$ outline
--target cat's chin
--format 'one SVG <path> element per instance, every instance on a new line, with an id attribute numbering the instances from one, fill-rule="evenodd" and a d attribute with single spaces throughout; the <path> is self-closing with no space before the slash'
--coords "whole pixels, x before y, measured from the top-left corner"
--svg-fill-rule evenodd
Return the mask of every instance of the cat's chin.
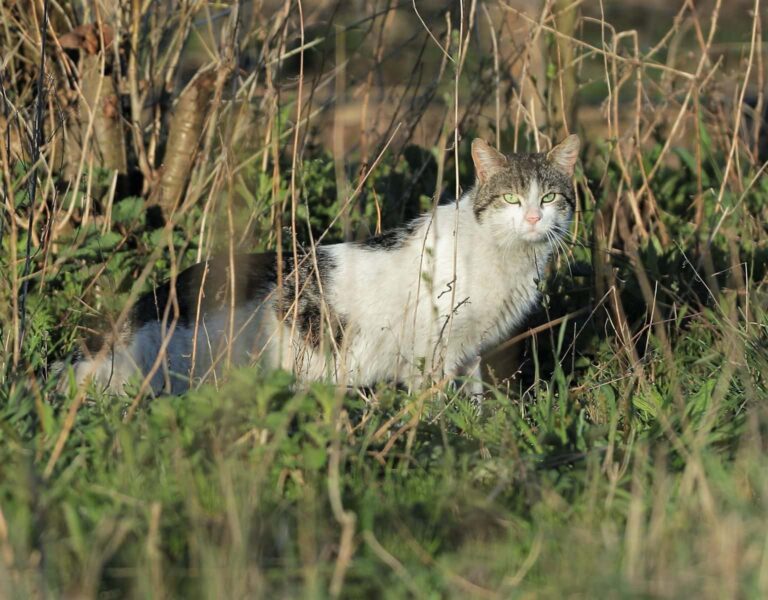
<path id="1" fill-rule="evenodd" d="M 502 247 L 517 248 L 524 246 L 542 246 L 547 245 L 549 241 L 545 233 L 533 231 L 529 231 L 522 233 L 516 233 L 510 236 L 508 232 L 500 233 L 496 233 L 495 237 L 498 245 Z"/>
<path id="2" fill-rule="evenodd" d="M 529 231 L 524 233 L 520 236 L 524 241 L 530 244 L 547 244 L 548 240 L 546 233 L 537 231 Z"/>

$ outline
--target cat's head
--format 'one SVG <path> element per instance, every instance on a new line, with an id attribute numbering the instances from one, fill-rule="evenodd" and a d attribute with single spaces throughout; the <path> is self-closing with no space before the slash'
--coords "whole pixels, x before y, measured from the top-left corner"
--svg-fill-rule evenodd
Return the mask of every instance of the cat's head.
<path id="1" fill-rule="evenodd" d="M 533 244 L 550 243 L 553 237 L 561 237 L 566 233 L 574 207 L 574 193 L 572 179 L 580 145 L 578 136 L 570 135 L 548 152 L 542 153 L 503 155 L 481 139 L 475 139 L 472 144 L 472 153 L 477 179 L 473 208 L 476 220 L 490 229 L 495 238 L 503 245 L 519 240 Z"/>

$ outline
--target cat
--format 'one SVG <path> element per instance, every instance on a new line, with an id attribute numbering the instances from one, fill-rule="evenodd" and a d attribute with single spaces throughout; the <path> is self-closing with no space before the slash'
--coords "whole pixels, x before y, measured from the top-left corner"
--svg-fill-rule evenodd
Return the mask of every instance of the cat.
<path id="1" fill-rule="evenodd" d="M 122 393 L 127 380 L 135 377 L 154 393 L 181 393 L 197 382 L 219 376 L 228 364 L 257 364 L 265 370 L 280 368 L 292 370 L 299 381 L 324 380 L 348 386 L 368 386 L 388 381 L 415 389 L 429 380 L 475 374 L 481 352 L 507 337 L 536 306 L 540 295 L 537 285 L 558 242 L 566 235 L 574 207 L 573 176 L 581 142 L 572 134 L 546 153 L 503 155 L 481 139 L 473 140 L 471 150 L 477 183 L 455 202 L 440 206 L 403 227 L 364 241 L 316 246 L 314 252 L 284 253 L 280 270 L 276 253 L 249 254 L 218 258 L 192 266 L 139 299 L 116 335 L 105 336 L 101 349 L 78 353 L 72 364 L 77 383 L 90 379 L 110 392 Z"/>

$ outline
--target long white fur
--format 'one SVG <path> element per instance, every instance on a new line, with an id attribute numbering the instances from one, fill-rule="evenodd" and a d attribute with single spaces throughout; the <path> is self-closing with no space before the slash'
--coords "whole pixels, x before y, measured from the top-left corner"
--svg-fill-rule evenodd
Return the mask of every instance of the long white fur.
<path id="1" fill-rule="evenodd" d="M 79 382 L 91 377 L 100 385 L 119 393 L 130 378 L 143 375 L 154 392 L 181 392 L 193 382 L 219 376 L 225 364 L 250 364 L 258 361 L 264 369 L 291 368 L 299 379 L 325 379 L 347 385 L 365 385 L 388 380 L 418 387 L 425 377 L 455 377 L 473 366 L 482 350 L 506 337 L 532 311 L 539 297 L 537 285 L 552 251 L 545 234 L 557 221 L 554 207 L 540 204 L 538 185 L 534 180 L 522 205 L 487 211 L 479 222 L 473 213 L 473 189 L 455 203 L 439 206 L 432 214 L 422 217 L 418 227 L 400 248 L 376 249 L 349 242 L 325 247 L 336 263 L 323 288 L 326 303 L 345 323 L 342 348 L 314 350 L 303 344 L 296 327 L 278 320 L 273 296 L 237 308 L 231 322 L 228 309 L 205 317 L 195 328 L 177 325 L 169 339 L 156 321 L 146 323 L 104 356 L 81 359 L 75 366 L 75 378 Z M 533 225 L 524 219 L 533 210 L 542 219 Z M 234 342 L 230 341 L 230 328 L 233 324 Z M 157 360 L 165 342 L 163 359 Z"/>

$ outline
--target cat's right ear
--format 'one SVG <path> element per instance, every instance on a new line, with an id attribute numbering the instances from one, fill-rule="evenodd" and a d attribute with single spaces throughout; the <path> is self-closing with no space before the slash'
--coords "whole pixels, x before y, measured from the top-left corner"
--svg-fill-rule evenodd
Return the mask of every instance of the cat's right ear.
<path id="1" fill-rule="evenodd" d="M 580 144 L 580 138 L 575 134 L 571 134 L 549 151 L 547 158 L 554 167 L 569 177 L 573 176 L 576 163 L 578 159 Z"/>
<path id="2" fill-rule="evenodd" d="M 480 138 L 477 138 L 472 142 L 471 151 L 477 177 L 480 183 L 487 181 L 493 174 L 506 167 L 508 163 L 506 157 Z"/>

